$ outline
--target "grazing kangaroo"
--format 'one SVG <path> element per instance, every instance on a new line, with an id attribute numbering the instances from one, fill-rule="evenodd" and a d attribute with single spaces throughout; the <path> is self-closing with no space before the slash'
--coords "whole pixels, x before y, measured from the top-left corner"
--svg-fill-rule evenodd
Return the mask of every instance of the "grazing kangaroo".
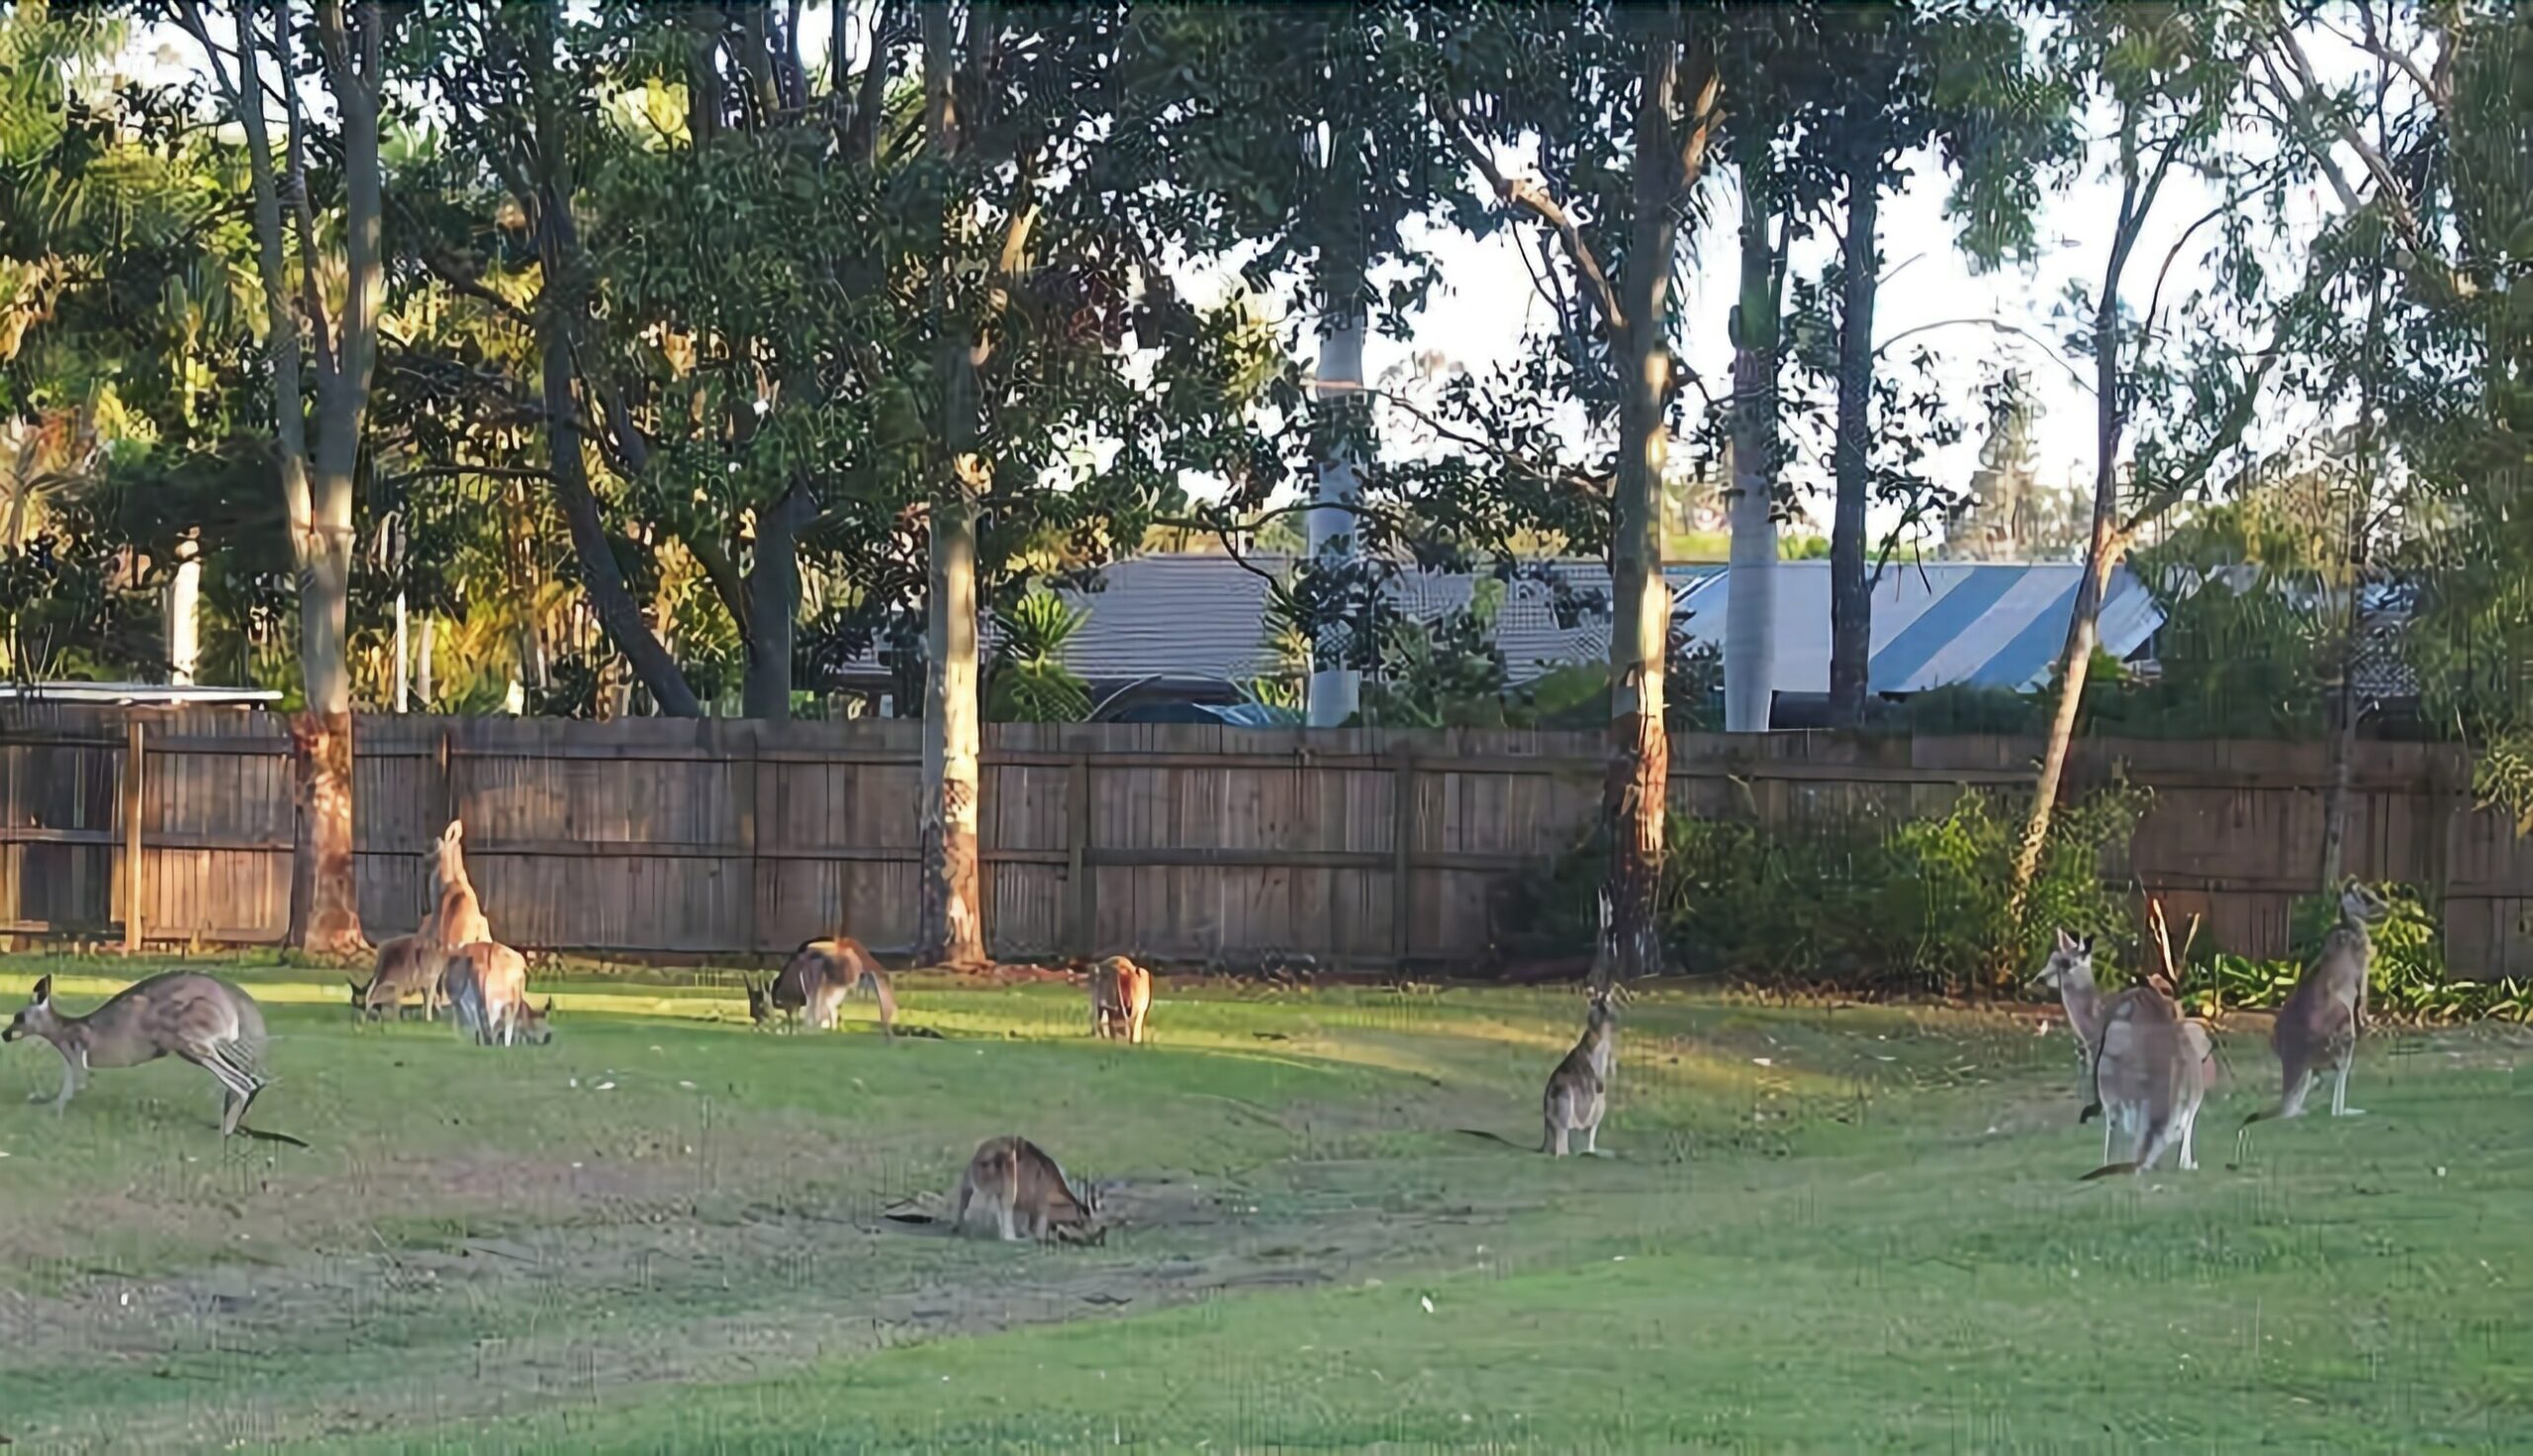
<path id="1" fill-rule="evenodd" d="M 1567 1154 L 1569 1134 L 1581 1132 L 1586 1155 L 1597 1155 L 1597 1130 L 1606 1113 L 1608 1087 L 1614 1069 L 1619 991 L 1607 978 L 1613 961 L 1611 935 L 1612 905 L 1606 889 L 1599 895 L 1599 924 L 1586 1028 L 1581 1039 L 1552 1071 L 1544 1090 L 1543 1107 L 1546 1134 L 1540 1150 L 1561 1158 Z"/>
<path id="2" fill-rule="evenodd" d="M 838 1010 L 848 993 L 867 990 L 877 1000 L 883 1037 L 893 1037 L 896 1006 L 889 977 L 866 948 L 848 936 L 807 942 L 797 949 L 770 983 L 747 985 L 752 1020 L 761 1027 L 773 1025 L 778 1016 L 804 1020 L 811 1029 L 826 1031 L 835 1028 Z"/>
<path id="3" fill-rule="evenodd" d="M 2206 1029 L 2199 1023 L 2160 1013 L 2172 1004 L 2147 987 L 2155 1002 L 2139 997 L 2117 1002 L 2109 1015 L 2095 1060 L 2097 1083 L 2106 1112 L 2106 1149 L 2113 1127 L 2129 1130 L 2133 1138 L 2131 1158 L 2118 1162 L 2107 1161 L 2084 1178 L 2089 1179 L 2152 1170 L 2177 1142 L 2181 1170 L 2195 1170 L 2195 1124 L 2208 1084 L 2204 1067 L 2213 1052 Z"/>
<path id="4" fill-rule="evenodd" d="M 1093 1038 L 1114 1039 L 1121 1036 L 1132 1045 L 1141 1045 L 1152 993 L 1152 974 L 1125 956 L 1109 956 L 1096 963 L 1089 976 Z"/>
<path id="5" fill-rule="evenodd" d="M 538 1046 L 550 1042 L 551 997 L 540 1011 L 528 1006 L 524 957 L 515 949 L 489 942 L 476 942 L 445 957 L 440 985 L 442 997 L 451 1008 L 456 1031 L 481 1046 L 514 1045 L 521 1039 Z"/>
<path id="6" fill-rule="evenodd" d="M 369 1020 L 400 1011 L 409 997 L 422 997 L 425 1019 L 435 1019 L 442 1002 L 440 984 L 444 953 L 426 943 L 421 934 L 393 938 L 378 947 L 371 979 L 366 986 L 357 981 L 350 981 L 353 1006 Z"/>
<path id="7" fill-rule="evenodd" d="M 2334 1117 L 2363 1115 L 2363 1110 L 2347 1107 L 2346 1092 L 2358 1037 L 2363 1032 L 2373 946 L 2368 927 L 2389 915 L 2390 905 L 2363 884 L 2352 880 L 2344 886 L 2341 897 L 2342 923 L 2331 931 L 2318 954 L 2276 1018 L 2270 1041 L 2282 1066 L 2282 1096 L 2276 1108 L 2252 1114 L 2243 1125 L 2244 1131 L 2258 1121 L 2301 1116 L 2314 1080 L 2324 1071 L 2336 1072 L 2330 1112 Z"/>
<path id="8" fill-rule="evenodd" d="M 221 1087 L 223 1136 L 247 1135 L 298 1141 L 241 1129 L 242 1117 L 270 1079 L 262 1061 L 268 1036 L 259 1010 L 251 998 L 236 986 L 199 973 L 176 971 L 152 976 L 126 988 L 86 1016 L 63 1016 L 53 1007 L 49 974 L 36 984 L 31 1001 L 0 1035 L 6 1043 L 30 1036 L 48 1042 L 63 1059 L 63 1079 L 58 1095 L 51 1099 L 56 1113 L 64 1110 L 92 1069 L 135 1067 L 171 1054 L 205 1069 Z"/>
<path id="9" fill-rule="evenodd" d="M 2080 1125 L 2102 1109 L 2095 1092 L 2094 1057 L 2103 1030 L 2104 1004 L 2093 970 L 2093 936 L 2075 937 L 2061 927 L 2056 934 L 2056 948 L 2032 979 L 2033 983 L 2058 990 L 2078 1049 L 2080 1093 L 2086 1104 L 2079 1116 Z"/>
<path id="10" fill-rule="evenodd" d="M 492 934 L 466 870 L 462 851 L 462 821 L 453 819 L 424 856 L 432 869 L 433 908 L 417 934 L 428 948 L 450 953 L 477 943 L 492 942 Z"/>
<path id="11" fill-rule="evenodd" d="M 1000 1238 L 1009 1241 L 1027 1237 L 1103 1245 L 1106 1229 L 1096 1227 L 1098 1200 L 1095 1187 L 1070 1181 L 1054 1158 L 1027 1138 L 1014 1136 L 991 1138 L 980 1145 L 960 1179 L 953 1201 L 952 1228 L 964 1230 L 972 1202 L 980 1201 L 992 1213 Z"/>

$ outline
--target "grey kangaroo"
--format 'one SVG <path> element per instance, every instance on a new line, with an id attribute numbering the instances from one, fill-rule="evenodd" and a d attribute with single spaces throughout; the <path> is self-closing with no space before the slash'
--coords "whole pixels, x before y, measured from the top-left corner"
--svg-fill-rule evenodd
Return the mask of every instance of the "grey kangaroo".
<path id="1" fill-rule="evenodd" d="M 255 1001 L 236 986 L 197 972 L 173 971 L 139 981 L 85 1016 L 65 1016 L 53 1006 L 50 975 L 38 981 L 30 1004 L 20 1010 L 0 1038 L 5 1043 L 32 1036 L 50 1044 L 63 1059 L 63 1081 L 53 1104 L 57 1113 L 66 1108 L 92 1069 L 136 1067 L 171 1054 L 206 1070 L 221 1087 L 223 1137 L 239 1134 L 307 1145 L 282 1135 L 257 1133 L 241 1126 L 247 1109 L 271 1079 L 263 1063 L 268 1035 Z"/>
<path id="2" fill-rule="evenodd" d="M 2373 948 L 2369 927 L 2385 918 L 2391 907 L 2378 895 L 2354 879 L 2342 887 L 2342 918 L 2275 1020 L 2271 1041 L 2282 1069 L 2282 1095 L 2276 1108 L 2254 1113 L 2243 1124 L 2244 1131 L 2258 1121 L 2301 1116 L 2314 1081 L 2323 1072 L 2335 1072 L 2331 1116 L 2362 1116 L 2363 1110 L 2347 1106 L 2347 1086 L 2358 1039 L 2363 1030 Z"/>

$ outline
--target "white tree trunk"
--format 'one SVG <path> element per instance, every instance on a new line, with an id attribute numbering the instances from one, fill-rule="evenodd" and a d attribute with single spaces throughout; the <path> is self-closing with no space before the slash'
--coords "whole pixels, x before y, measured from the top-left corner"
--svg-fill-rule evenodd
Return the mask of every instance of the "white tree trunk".
<path id="1" fill-rule="evenodd" d="M 177 565 L 169 588 L 167 633 L 170 683 L 182 685 L 194 683 L 199 667 L 199 604 L 202 566 L 197 542 L 189 537 L 177 546 Z"/>
<path id="2" fill-rule="evenodd" d="M 1770 729 L 1775 679 L 1774 626 L 1777 586 L 1778 542 L 1764 464 L 1744 466 L 1741 451 L 1735 451 L 1733 473 L 1735 492 L 1729 506 L 1731 529 L 1724 655 L 1727 732 L 1757 733 Z"/>
<path id="3" fill-rule="evenodd" d="M 1368 417 L 1368 399 L 1362 394 L 1365 318 L 1355 287 L 1332 291 L 1321 322 L 1316 399 L 1323 413 Z M 1360 498 L 1360 482 L 1356 455 L 1346 442 L 1336 441 L 1318 464 L 1314 500 L 1318 503 L 1307 516 L 1309 552 L 1313 563 L 1341 564 L 1354 559 L 1357 519 L 1352 507 Z M 1341 727 L 1360 709 L 1360 673 L 1352 667 L 1328 665 L 1315 657 L 1307 697 L 1307 722 L 1312 727 Z M 1323 631 L 1320 649 L 1324 654 L 1337 634 Z"/>
<path id="4" fill-rule="evenodd" d="M 395 713 L 401 715 L 409 712 L 409 688 L 411 670 L 407 596 L 401 590 L 395 599 L 392 707 Z"/>

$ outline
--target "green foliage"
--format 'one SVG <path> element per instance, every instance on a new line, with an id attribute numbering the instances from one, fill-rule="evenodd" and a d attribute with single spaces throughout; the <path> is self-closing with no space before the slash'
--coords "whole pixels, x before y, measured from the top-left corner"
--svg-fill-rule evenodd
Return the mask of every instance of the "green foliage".
<path id="1" fill-rule="evenodd" d="M 1001 633 L 990 675 L 988 713 L 994 722 L 1079 722 L 1087 717 L 1091 708 L 1088 684 L 1064 665 L 1063 649 L 1087 617 L 1043 587 L 1024 593 L 1000 617 Z"/>
<path id="2" fill-rule="evenodd" d="M 2379 885 L 2390 914 L 2369 930 L 2375 949 L 2369 976 L 2368 1016 L 2414 1022 L 2445 1023 L 2484 1020 L 2533 1021 L 2533 984 L 2513 978 L 2485 981 L 2456 978 L 2444 960 L 2436 910 L 2414 885 Z M 2273 1010 L 2284 1004 L 2342 917 L 2335 893 L 2300 896 L 2291 908 L 2291 956 L 2266 960 L 2217 950 L 2190 968 L 2183 1000 L 2201 1015 L 2223 1009 Z"/>
<path id="3" fill-rule="evenodd" d="M 2143 790 L 2114 786 L 2058 815 L 2023 919 L 2010 918 L 2012 859 L 2019 820 L 1986 792 L 1964 792 L 1944 815 L 1894 823 L 1880 818 L 1823 819 L 1782 831 L 1739 820 L 1671 817 L 1660 911 L 1667 952 L 1686 970 L 1770 985 L 1829 986 L 1859 995 L 1953 994 L 2002 988 L 2033 963 L 2058 926 L 2118 940 L 2128 924 L 2121 900 L 2107 881 L 2149 799 Z M 1513 889 L 1507 920 L 1523 926 L 1518 938 L 1541 950 L 1588 943 L 1602 850 L 1589 844 Z"/>

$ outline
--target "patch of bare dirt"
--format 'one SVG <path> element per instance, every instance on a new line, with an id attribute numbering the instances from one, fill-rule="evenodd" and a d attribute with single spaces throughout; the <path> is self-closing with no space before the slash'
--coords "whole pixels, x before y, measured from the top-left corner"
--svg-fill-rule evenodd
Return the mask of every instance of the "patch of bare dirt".
<path id="1" fill-rule="evenodd" d="M 1309 1213 L 1266 1214 L 1238 1186 L 1183 1179 L 1107 1185 L 1102 1201 L 1112 1231 L 1104 1248 L 1017 1245 L 891 1221 L 889 1212 L 945 1213 L 939 1194 L 836 1212 L 755 1205 L 719 1223 L 693 1219 L 524 1230 L 432 1248 L 403 1247 L 203 1270 L 161 1280 L 83 1276 L 60 1297 L 0 1296 L 0 1345 L 21 1368 L 115 1366 L 184 1384 L 185 1400 L 126 1407 L 94 1433 L 67 1412 L 14 1411 L 12 1432 L 23 1443 L 157 1449 L 374 1431 L 422 1420 L 501 1416 L 569 1402 L 593 1402 L 629 1383 L 731 1381 L 900 1343 L 1166 1308 L 1240 1291 L 1330 1283 L 1372 1263 L 1429 1254 L 1453 1239 L 1448 1228 L 1494 1215 L 1465 1203 L 1411 1210 L 1321 1203 Z M 261 1396 L 257 1379 L 286 1369 L 293 1380 L 287 1399 Z M 328 1364 L 327 1349 L 395 1352 Z"/>

